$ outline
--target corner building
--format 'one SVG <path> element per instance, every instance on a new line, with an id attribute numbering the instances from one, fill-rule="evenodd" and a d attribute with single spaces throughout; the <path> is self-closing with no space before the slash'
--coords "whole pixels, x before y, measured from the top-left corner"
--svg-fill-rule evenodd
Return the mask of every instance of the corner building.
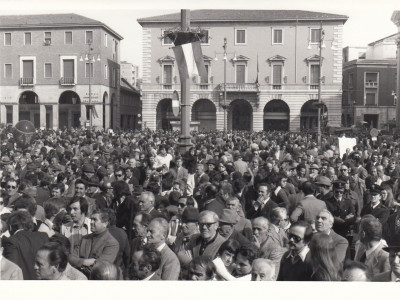
<path id="1" fill-rule="evenodd" d="M 98 21 L 75 14 L 48 14 L 44 15 L 28 15 L 0 16 L 0 64 L 1 68 L 0 79 L 0 123 L 15 124 L 20 120 L 29 120 L 38 128 L 68 128 L 88 125 L 88 121 L 92 113 L 92 125 L 97 128 L 116 128 L 119 124 L 119 102 L 120 84 L 119 45 L 122 37 L 106 25 Z"/>
<path id="2" fill-rule="evenodd" d="M 307 11 L 289 10 L 196 10 L 191 12 L 191 28 L 200 28 L 205 35 L 202 40 L 203 57 L 208 73 L 208 79 L 205 83 L 195 77 L 191 78 L 191 121 L 198 122 L 199 130 L 222 130 L 224 126 L 224 108 L 226 108 L 228 130 L 286 130 L 297 131 L 317 127 L 318 113 L 315 104 L 318 100 L 319 69 L 320 65 L 319 48 L 322 44 L 321 99 L 324 105 L 323 114 L 330 126 L 339 126 L 341 122 L 342 50 L 342 30 L 348 16 Z M 139 19 L 139 23 L 143 29 L 143 83 L 142 87 L 143 125 L 151 129 L 171 129 L 171 122 L 176 120 L 172 113 L 171 101 L 174 90 L 180 91 L 179 73 L 172 49 L 173 43 L 168 39 L 160 39 L 164 32 L 180 27 L 180 13 L 171 14 Z M 226 79 L 224 82 L 224 37 L 226 41 Z M 226 83 L 226 103 L 224 103 L 224 87 Z"/>

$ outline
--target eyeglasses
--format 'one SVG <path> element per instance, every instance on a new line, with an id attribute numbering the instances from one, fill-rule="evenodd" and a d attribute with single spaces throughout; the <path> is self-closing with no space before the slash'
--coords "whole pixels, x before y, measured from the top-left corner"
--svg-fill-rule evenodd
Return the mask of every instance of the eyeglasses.
<path id="1" fill-rule="evenodd" d="M 214 223 L 199 223 L 199 227 L 202 228 L 205 226 L 208 228 L 206 229 L 210 229 L 212 225 L 216 224 L 216 222 L 212 222 Z"/>
<path id="2" fill-rule="evenodd" d="M 290 241 L 292 238 L 294 242 L 297 243 L 298 243 L 304 239 L 300 237 L 289 233 L 288 237 Z"/>
<path id="3" fill-rule="evenodd" d="M 7 185 L 6 188 L 9 189 L 16 189 L 16 186 Z"/>

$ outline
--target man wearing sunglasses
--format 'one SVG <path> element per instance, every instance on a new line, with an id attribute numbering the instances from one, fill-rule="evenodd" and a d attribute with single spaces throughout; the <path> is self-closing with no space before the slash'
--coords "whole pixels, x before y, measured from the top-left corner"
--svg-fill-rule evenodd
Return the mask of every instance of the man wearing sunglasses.
<path id="1" fill-rule="evenodd" d="M 307 221 L 298 221 L 291 226 L 288 236 L 289 240 L 289 251 L 284 254 L 281 260 L 279 272 L 277 279 L 277 281 L 307 281 L 311 280 L 312 270 L 311 256 L 308 245 L 313 235 L 312 227 Z"/>
<path id="2" fill-rule="evenodd" d="M 205 210 L 200 213 L 199 218 L 199 226 L 200 234 L 192 238 L 188 247 L 192 252 L 194 258 L 198 256 L 205 256 L 214 259 L 217 253 L 219 248 L 225 240 L 218 232 L 219 224 L 219 218 L 217 214 L 212 211 Z"/>
<path id="3" fill-rule="evenodd" d="M 350 227 L 355 221 L 355 209 L 351 199 L 343 197 L 345 189 L 345 182 L 337 180 L 333 182 L 333 196 L 325 200 L 327 208 L 332 214 L 334 218 L 333 230 L 337 233 L 345 237 L 350 229 Z"/>
<path id="4" fill-rule="evenodd" d="M 6 196 L 4 197 L 4 201 L 7 206 L 10 206 L 17 198 L 21 196 L 21 194 L 17 192 L 18 188 L 18 185 L 16 180 L 12 178 L 10 178 L 6 183 L 5 190 L 6 188 Z"/>

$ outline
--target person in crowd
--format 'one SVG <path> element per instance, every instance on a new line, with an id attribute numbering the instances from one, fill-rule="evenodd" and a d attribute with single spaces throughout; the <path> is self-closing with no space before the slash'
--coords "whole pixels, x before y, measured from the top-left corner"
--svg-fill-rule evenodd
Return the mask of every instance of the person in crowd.
<path id="1" fill-rule="evenodd" d="M 368 266 L 363 263 L 355 261 L 347 260 L 349 261 L 346 261 L 343 268 L 343 272 L 342 281 L 362 281 L 366 282 L 371 281 L 372 277 L 371 271 L 369 270 Z"/>
<path id="2" fill-rule="evenodd" d="M 193 236 L 190 240 L 188 247 L 191 250 L 193 258 L 200 256 L 205 256 L 211 259 L 215 258 L 219 248 L 225 240 L 218 232 L 219 224 L 219 218 L 217 214 L 213 211 L 203 210 L 199 215 L 199 229 L 200 233 Z"/>
<path id="3" fill-rule="evenodd" d="M 252 219 L 263 216 L 264 217 L 269 218 L 272 209 L 278 206 L 271 198 L 271 188 L 268 184 L 264 183 L 260 183 L 258 187 L 258 199 L 254 200 L 250 208 L 247 212 L 247 218 Z"/>
<path id="4" fill-rule="evenodd" d="M 4 257 L 3 256 L 3 252 L 4 248 L 2 246 L 2 240 L 0 237 L 0 271 L 1 269 L 0 276 L 0 280 L 23 280 L 23 274 L 21 268 L 16 264 Z"/>
<path id="5" fill-rule="evenodd" d="M 237 240 L 229 239 L 223 243 L 219 248 L 217 257 L 213 260 L 216 270 L 216 280 L 223 281 L 232 281 L 237 279 L 232 275 L 235 268 L 235 263 L 237 251 L 241 245 Z"/>
<path id="6" fill-rule="evenodd" d="M 33 232 L 33 223 L 31 215 L 25 211 L 15 211 L 8 218 L 7 223 L 10 235 L 10 237 L 3 239 L 2 244 L 4 257 L 17 265 L 22 271 L 24 280 L 34 280 L 36 277 L 36 273 L 34 269 L 34 264 L 37 251 L 48 241 L 48 237 L 46 233 L 40 232 Z"/>
<path id="7" fill-rule="evenodd" d="M 334 232 L 333 228 L 334 219 L 333 215 L 326 209 L 324 209 L 316 215 L 315 226 L 316 231 L 320 233 L 324 233 L 331 237 L 334 248 L 339 262 L 344 263 L 346 256 L 347 251 L 349 244 L 348 240 Z"/>
<path id="8" fill-rule="evenodd" d="M 241 244 L 245 244 L 250 243 L 250 240 L 249 240 L 243 235 L 234 228 L 234 226 L 237 222 L 238 217 L 237 216 L 237 212 L 236 214 L 233 210 L 227 209 L 223 209 L 222 213 L 219 219 L 219 229 L 218 231 L 221 236 L 226 240 L 230 239 L 234 239 L 236 240 Z"/>
<path id="9" fill-rule="evenodd" d="M 168 235 L 169 223 L 163 218 L 154 218 L 150 223 L 147 228 L 147 244 L 153 244 L 161 254 L 160 275 L 162 280 L 178 280 L 180 271 L 180 263 L 176 255 L 169 247 L 166 242 Z"/>
<path id="10" fill-rule="evenodd" d="M 252 265 L 255 259 L 259 258 L 259 251 L 255 245 L 251 244 L 243 244 L 245 245 L 241 245 L 237 251 L 236 260 L 236 267 L 233 274 L 236 277 L 241 281 L 251 281 L 252 275 Z"/>
<path id="11" fill-rule="evenodd" d="M 190 262 L 189 269 L 189 279 L 193 281 L 213 281 L 216 273 L 215 266 L 212 261 L 209 257 L 200 256 L 195 258 Z"/>
<path id="12" fill-rule="evenodd" d="M 337 257 L 334 245 L 332 238 L 328 235 L 324 233 L 318 233 L 313 236 L 310 242 L 309 246 L 313 272 L 311 276 L 311 280 L 318 281 L 340 281 L 342 273 L 342 263 Z"/>
<path id="13" fill-rule="evenodd" d="M 299 221 L 292 224 L 288 234 L 289 242 L 289 250 L 282 257 L 280 264 L 279 273 L 277 279 L 279 281 L 308 281 L 312 279 L 313 270 L 310 249 L 308 246 L 313 236 L 313 231 L 311 225 L 307 222 L 303 221 Z"/>
<path id="14" fill-rule="evenodd" d="M 101 261 L 94 266 L 90 275 L 89 281 L 90 280 L 118 280 L 119 274 L 118 267 L 114 264 L 111 263 L 107 261 Z"/>
<path id="15" fill-rule="evenodd" d="M 400 248 L 399 244 L 394 244 L 396 245 L 391 245 L 382 249 L 389 252 L 389 256 L 390 270 L 380 273 L 374 275 L 373 281 L 380 282 L 400 282 Z"/>
<path id="16" fill-rule="evenodd" d="M 132 256 L 132 262 L 130 268 L 130 280 L 140 280 L 144 281 L 153 280 L 161 280 L 160 270 L 161 264 L 161 254 L 154 245 L 150 244 L 145 246 L 140 250 L 135 251 Z"/>
<path id="17" fill-rule="evenodd" d="M 275 263 L 270 260 L 262 258 L 258 258 L 253 261 L 252 266 L 251 280 L 254 281 L 275 281 L 276 276 L 275 275 Z"/>
<path id="18" fill-rule="evenodd" d="M 118 241 L 112 236 L 108 230 L 108 227 L 110 223 L 110 217 L 107 209 L 100 210 L 95 210 L 92 215 L 90 221 L 91 229 L 92 233 L 82 237 L 79 247 L 79 252 L 77 253 L 72 252 L 69 258 L 71 265 L 79 269 L 89 278 L 93 267 L 97 262 L 106 261 L 114 263 L 118 255 L 119 247 Z"/>
<path id="19" fill-rule="evenodd" d="M 68 261 L 68 257 L 61 246 L 58 243 L 50 242 L 43 245 L 37 252 L 35 261 L 34 268 L 36 275 L 36 279 L 41 280 L 69 280 L 64 272 L 66 269 Z"/>

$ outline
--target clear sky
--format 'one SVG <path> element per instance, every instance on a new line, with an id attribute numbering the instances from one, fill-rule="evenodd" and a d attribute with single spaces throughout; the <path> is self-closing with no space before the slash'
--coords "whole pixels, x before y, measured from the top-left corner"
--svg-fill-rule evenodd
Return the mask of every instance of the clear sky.
<path id="1" fill-rule="evenodd" d="M 292 9 L 307 10 L 346 15 L 350 17 L 344 26 L 344 41 L 343 46 L 365 46 L 369 43 L 397 32 L 397 28 L 390 20 L 394 10 L 400 10 L 400 0 L 273 0 L 265 0 L 261 1 L 251 0 L 218 0 L 199 0 L 195 1 L 171 0 L 160 1 L 150 0 L 60 0 L 0 0 L 0 14 L 30 14 L 53 13 L 77 13 L 102 22 L 106 24 L 125 38 L 121 43 L 121 60 L 126 60 L 141 67 L 142 53 L 142 37 L 141 26 L 135 21 L 139 18 L 169 13 L 178 12 L 182 9 L 222 9 L 226 8 L 233 9 Z"/>

